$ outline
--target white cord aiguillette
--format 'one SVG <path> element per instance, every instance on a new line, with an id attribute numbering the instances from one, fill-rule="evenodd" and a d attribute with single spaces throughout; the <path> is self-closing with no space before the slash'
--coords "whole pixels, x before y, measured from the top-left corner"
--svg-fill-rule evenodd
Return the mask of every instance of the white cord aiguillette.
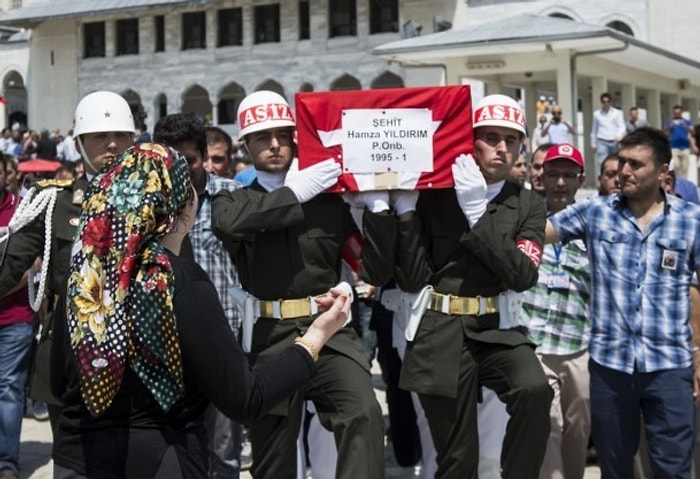
<path id="1" fill-rule="evenodd" d="M 28 273 L 30 276 L 28 281 L 29 299 L 30 305 L 34 311 L 38 311 L 41 307 L 46 285 L 52 238 L 52 217 L 59 188 L 51 187 L 40 191 L 34 195 L 36 188 L 32 187 L 18 206 L 8 225 L 8 233 L 0 238 L 0 243 L 8 240 L 11 234 L 20 230 L 36 218 L 45 210 L 45 237 L 41 271 L 38 290 L 35 289 L 30 269 Z"/>

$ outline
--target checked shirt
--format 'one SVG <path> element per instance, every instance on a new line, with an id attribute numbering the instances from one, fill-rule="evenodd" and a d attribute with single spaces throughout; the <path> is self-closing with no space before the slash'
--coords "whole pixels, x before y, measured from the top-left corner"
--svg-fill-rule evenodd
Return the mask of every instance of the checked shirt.
<path id="1" fill-rule="evenodd" d="M 590 298 L 590 270 L 585 244 L 580 240 L 575 240 L 566 244 L 545 245 L 542 261 L 540 265 L 537 284 L 524 293 L 522 314 L 528 329 L 528 336 L 537 346 L 537 353 L 547 355 L 568 355 L 577 353 L 587 348 L 590 328 L 589 322 L 588 305 Z M 552 278 L 561 273 L 567 279 L 568 287 L 562 288 L 554 286 Z"/>
<path id="2" fill-rule="evenodd" d="M 652 221 L 644 233 L 639 229 L 633 214 L 620 194 L 616 193 L 607 197 L 600 196 L 570 206 L 549 219 L 563 242 L 579 238 L 584 240 L 588 249 L 592 273 L 591 294 L 591 335 L 589 345 L 590 358 L 603 366 L 630 374 L 634 372 L 653 372 L 667 369 L 688 367 L 692 364 L 691 329 L 689 322 L 689 289 L 693 274 L 700 266 L 700 206 L 666 195 L 664 211 Z"/>
<path id="3" fill-rule="evenodd" d="M 234 333 L 238 334 L 240 326 L 240 319 L 234 303 L 229 293 L 231 287 L 240 286 L 238 275 L 229 255 L 218 238 L 213 233 L 211 223 L 211 206 L 213 195 L 222 190 L 234 190 L 244 187 L 241 183 L 233 180 L 215 176 L 207 173 L 207 180 L 205 190 L 199 197 L 199 207 L 196 220 L 189 234 L 193 247 L 195 260 L 207 273 L 217 291 L 227 319 Z"/>

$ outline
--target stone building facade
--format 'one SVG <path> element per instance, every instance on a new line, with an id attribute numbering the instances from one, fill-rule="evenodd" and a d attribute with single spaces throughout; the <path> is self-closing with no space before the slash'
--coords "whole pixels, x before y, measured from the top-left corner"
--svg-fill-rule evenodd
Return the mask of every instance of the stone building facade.
<path id="1" fill-rule="evenodd" d="M 292 101 L 295 91 L 324 90 L 445 84 L 445 69 L 438 64 L 396 64 L 371 54 L 375 47 L 415 34 L 426 35 L 445 28 L 461 28 L 521 13 L 557 16 L 595 25 L 605 25 L 628 32 L 640 39 L 698 61 L 700 11 L 693 0 L 527 0 L 202 0 L 196 2 L 175 0 L 0 0 L 0 26 L 26 28 L 28 41 L 10 46 L 0 41 L 0 79 L 4 93 L 18 96 L 0 114 L 6 124 L 12 108 L 23 107 L 32 128 L 69 129 L 75 104 L 81 96 L 98 89 L 114 90 L 125 96 L 140 119 L 150 129 L 161 115 L 179 111 L 193 111 L 236 134 L 235 110 L 242 96 L 261 87 L 276 90 Z"/>
<path id="2" fill-rule="evenodd" d="M 239 101 L 249 92 L 264 88 L 278 91 L 291 101 L 296 91 L 394 87 L 404 86 L 403 69 L 371 54 L 377 45 L 402 38 L 404 24 L 410 20 L 426 25 L 422 33 L 429 33 L 435 20 L 453 21 L 459 0 L 415 1 L 358 0 L 351 9 L 352 2 L 329 0 L 263 2 L 256 0 L 185 2 L 155 0 L 136 2 L 110 1 L 94 2 L 102 11 L 65 11 L 58 1 L 26 1 L 23 7 L 0 15 L 0 23 L 32 27 L 27 71 L 18 70 L 26 80 L 29 122 L 36 128 L 69 128 L 73 109 L 78 99 L 91 91 L 105 89 L 116 91 L 123 95 L 149 129 L 164 114 L 180 111 L 194 112 L 236 134 L 235 113 Z M 88 0 L 74 3 L 93 4 Z M 134 8 L 123 8 L 131 2 Z"/>

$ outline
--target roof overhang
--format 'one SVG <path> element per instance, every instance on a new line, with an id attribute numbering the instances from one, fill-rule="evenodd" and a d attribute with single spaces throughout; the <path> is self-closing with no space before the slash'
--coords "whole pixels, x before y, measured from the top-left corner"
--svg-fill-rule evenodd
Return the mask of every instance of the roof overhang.
<path id="1" fill-rule="evenodd" d="M 480 57 L 494 57 L 512 54 L 542 54 L 547 48 L 556 51 L 568 50 L 575 54 L 589 53 L 611 61 L 640 70 L 661 74 L 666 77 L 689 80 L 693 85 L 700 85 L 700 62 L 681 56 L 606 27 L 584 24 L 570 20 L 525 14 L 479 25 L 396 41 L 379 46 L 373 50 L 373 54 L 406 65 L 445 63 L 449 58 Z"/>
<path id="2" fill-rule="evenodd" d="M 24 28 L 33 28 L 37 25 L 47 21 L 100 16 L 127 11 L 134 12 L 159 7 L 186 6 L 210 3 L 205 0 L 80 0 L 55 1 L 51 0 L 42 2 L 36 2 L 24 7 L 0 12 L 0 25 L 13 26 Z"/>

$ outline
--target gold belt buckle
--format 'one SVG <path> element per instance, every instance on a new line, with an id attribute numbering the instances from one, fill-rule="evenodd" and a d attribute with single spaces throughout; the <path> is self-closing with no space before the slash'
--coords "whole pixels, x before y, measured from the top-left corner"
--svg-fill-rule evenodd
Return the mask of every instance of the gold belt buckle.
<path id="1" fill-rule="evenodd" d="M 307 316 L 310 316 L 310 298 L 302 298 L 304 299 L 282 300 L 280 306 L 280 319 L 289 319 Z"/>
<path id="2" fill-rule="evenodd" d="M 263 300 L 259 300 L 260 312 L 260 316 L 266 318 L 274 318 L 274 312 L 273 301 Z"/>
<path id="3" fill-rule="evenodd" d="M 429 309 L 440 312 L 453 315 L 465 315 L 476 316 L 498 312 L 498 297 L 462 297 L 432 292 L 429 303 Z"/>
<path id="4" fill-rule="evenodd" d="M 479 312 L 479 302 L 478 298 L 468 297 L 460 297 L 450 296 L 450 314 L 465 315 L 477 315 Z"/>

